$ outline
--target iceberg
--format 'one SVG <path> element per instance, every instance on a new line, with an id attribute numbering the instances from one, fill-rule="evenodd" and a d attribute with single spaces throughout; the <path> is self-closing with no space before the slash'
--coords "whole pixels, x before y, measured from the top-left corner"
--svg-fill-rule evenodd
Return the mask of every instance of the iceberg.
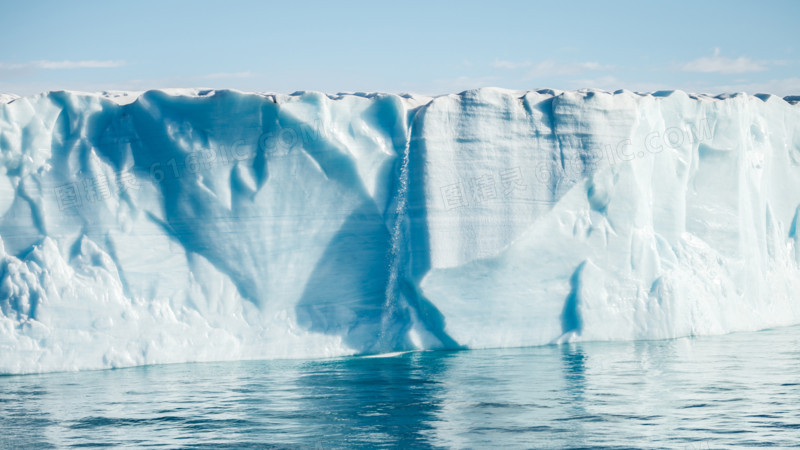
<path id="1" fill-rule="evenodd" d="M 486 88 L 436 97 L 366 93 L 327 95 L 316 92 L 282 94 L 211 90 L 182 90 L 89 94 L 61 91 L 26 97 L 2 95 L 0 107 L 0 373 L 29 373 L 196 361 L 277 358 L 314 358 L 414 350 L 527 346 L 583 340 L 659 339 L 760 329 L 800 323 L 800 105 L 771 95 L 695 95 L 682 92 L 522 91 Z"/>

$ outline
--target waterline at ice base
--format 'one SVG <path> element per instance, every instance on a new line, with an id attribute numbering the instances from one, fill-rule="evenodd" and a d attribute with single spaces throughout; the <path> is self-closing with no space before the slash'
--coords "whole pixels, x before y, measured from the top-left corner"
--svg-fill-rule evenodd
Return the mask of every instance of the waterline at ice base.
<path id="1" fill-rule="evenodd" d="M 800 323 L 800 106 L 777 96 L 737 94 L 712 97 L 681 92 L 517 91 L 488 88 L 442 96 L 297 93 L 291 95 L 224 91 L 181 90 L 94 94 L 55 92 L 22 98 L 3 96 L 0 111 L 0 374 L 107 368 L 191 361 L 325 357 L 434 349 L 517 347 L 574 341 L 660 339 L 761 329 Z"/>

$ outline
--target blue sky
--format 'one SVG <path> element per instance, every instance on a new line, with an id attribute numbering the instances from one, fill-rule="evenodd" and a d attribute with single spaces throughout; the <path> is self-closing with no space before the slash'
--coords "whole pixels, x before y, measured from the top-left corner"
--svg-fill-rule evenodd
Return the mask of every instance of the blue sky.
<path id="1" fill-rule="evenodd" d="M 172 87 L 205 87 L 277 92 L 316 90 L 327 92 L 374 91 L 442 94 L 482 86 L 497 86 L 515 89 L 555 88 L 559 89 L 594 88 L 644 91 L 667 89 L 712 93 L 733 91 L 800 94 L 800 1 L 618 2 L 561 1 L 535 2 L 512 1 L 460 2 L 418 1 L 389 2 L 229 1 L 152 1 L 122 2 L 100 1 L 30 1 L 1 3 L 0 14 L 0 91 L 25 95 L 53 89 L 94 90 L 137 90 Z"/>

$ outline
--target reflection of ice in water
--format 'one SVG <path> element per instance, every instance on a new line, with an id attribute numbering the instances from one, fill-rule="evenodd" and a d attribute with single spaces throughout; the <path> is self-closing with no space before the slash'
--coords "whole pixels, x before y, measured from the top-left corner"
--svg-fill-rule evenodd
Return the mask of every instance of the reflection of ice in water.
<path id="1" fill-rule="evenodd" d="M 319 361 L 278 361 L 168 365 L 117 370 L 7 377 L 0 378 L 0 423 L 3 445 L 40 447 L 90 444 L 140 446 L 158 444 L 174 446 L 267 444 L 324 448 L 383 445 L 405 447 L 435 446 L 481 448 L 491 446 L 533 447 L 612 446 L 714 448 L 754 443 L 788 446 L 797 442 L 795 407 L 800 401 L 797 373 L 800 368 L 798 327 L 706 338 L 618 343 L 582 343 L 519 349 L 443 352 L 396 353 L 378 358 L 348 358 Z"/>

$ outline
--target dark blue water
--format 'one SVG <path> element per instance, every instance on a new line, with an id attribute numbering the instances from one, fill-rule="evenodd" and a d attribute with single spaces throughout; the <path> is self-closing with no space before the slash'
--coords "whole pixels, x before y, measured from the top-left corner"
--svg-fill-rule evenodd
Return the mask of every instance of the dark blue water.
<path id="1" fill-rule="evenodd" d="M 5 447 L 124 446 L 217 447 L 275 446 L 332 448 L 361 446 L 482 448 L 491 446 L 534 447 L 592 446 L 706 448 L 765 445 L 788 446 L 800 444 L 800 327 L 715 337 L 628 343 L 592 343 L 505 350 L 412 353 L 380 358 L 352 358 L 318 361 L 272 361 L 168 365 L 92 372 L 0 377 L 0 443 Z"/>

